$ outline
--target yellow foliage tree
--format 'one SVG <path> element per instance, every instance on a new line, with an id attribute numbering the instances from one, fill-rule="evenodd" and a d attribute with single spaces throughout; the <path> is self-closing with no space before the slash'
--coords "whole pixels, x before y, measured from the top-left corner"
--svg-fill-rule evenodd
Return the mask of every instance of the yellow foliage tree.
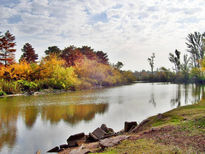
<path id="1" fill-rule="evenodd" d="M 30 80 L 30 74 L 32 73 L 32 69 L 30 65 L 30 64 L 25 61 L 21 61 L 20 63 L 15 63 L 11 65 L 7 66 L 2 66 L 0 69 L 0 77 L 4 79 L 11 80 L 19 80 L 21 79 L 26 80 Z"/>

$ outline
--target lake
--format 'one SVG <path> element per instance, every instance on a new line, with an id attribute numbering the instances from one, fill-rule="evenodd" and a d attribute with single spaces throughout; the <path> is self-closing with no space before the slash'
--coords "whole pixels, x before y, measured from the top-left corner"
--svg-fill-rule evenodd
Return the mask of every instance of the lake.
<path id="1" fill-rule="evenodd" d="M 124 121 L 135 121 L 140 122 L 148 117 L 182 106 L 195 103 L 205 98 L 204 93 L 204 87 L 191 84 L 187 85 L 163 83 L 134 83 L 136 84 L 115 87 L 91 90 L 71 92 L 58 94 L 52 94 L 40 96 L 22 96 L 16 97 L 0 98 L 0 153 L 6 154 L 9 153 L 22 154 L 35 153 L 38 149 L 43 153 L 57 145 L 64 144 L 69 136 L 73 134 L 83 132 L 87 133 L 92 131 L 103 123 L 117 131 L 121 130 L 124 126 Z"/>

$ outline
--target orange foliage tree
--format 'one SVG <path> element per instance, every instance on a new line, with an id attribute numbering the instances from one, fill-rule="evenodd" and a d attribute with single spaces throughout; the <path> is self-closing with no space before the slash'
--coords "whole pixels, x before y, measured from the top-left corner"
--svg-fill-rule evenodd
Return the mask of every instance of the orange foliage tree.
<path id="1" fill-rule="evenodd" d="M 16 45 L 14 41 L 15 40 L 15 36 L 13 36 L 8 30 L 5 34 L 0 36 L 0 64 L 2 65 L 6 65 L 4 66 L 14 63 L 14 58 L 15 60 L 14 52 L 17 50 L 15 49 L 14 48 L 15 44 Z"/>
<path id="2" fill-rule="evenodd" d="M 65 60 L 66 64 L 66 66 L 73 66 L 75 65 L 75 61 L 79 59 L 83 58 L 83 55 L 80 51 L 80 50 L 73 46 L 71 46 L 66 48 L 62 51 L 62 52 L 60 56 L 61 58 Z"/>

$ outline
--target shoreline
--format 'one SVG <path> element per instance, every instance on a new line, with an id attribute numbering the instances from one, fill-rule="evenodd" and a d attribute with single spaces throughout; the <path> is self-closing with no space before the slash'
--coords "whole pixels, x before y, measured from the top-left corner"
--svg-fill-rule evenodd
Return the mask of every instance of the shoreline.
<path id="1" fill-rule="evenodd" d="M 119 84 L 121 85 L 107 86 L 97 86 L 90 88 L 83 89 L 77 90 L 73 90 L 57 89 L 43 89 L 39 91 L 26 92 L 14 94 L 9 94 L 0 96 L 0 98 L 11 97 L 26 96 L 38 96 L 52 94 L 57 94 L 70 92 L 79 91 L 92 90 L 99 89 L 110 88 L 114 87 L 123 86 L 130 85 L 138 83 L 139 82 L 131 82 L 133 83 Z"/>
<path id="2" fill-rule="evenodd" d="M 78 152 L 87 153 L 87 152 L 96 153 L 108 154 L 113 153 L 135 153 L 140 151 L 142 152 L 148 153 L 152 152 L 157 153 L 163 152 L 168 153 L 175 153 L 198 152 L 205 152 L 205 135 L 204 136 L 205 129 L 205 121 L 204 117 L 205 111 L 205 105 L 203 102 L 199 102 L 199 103 L 191 105 L 183 106 L 158 115 L 152 116 L 144 120 L 139 124 L 135 125 L 134 122 L 125 122 L 124 129 L 121 131 L 117 132 L 113 135 L 97 140 L 99 141 L 88 142 L 80 140 L 82 142 L 74 146 L 70 147 L 67 145 L 61 145 L 54 148 L 59 154 L 74 153 Z M 83 135 L 84 139 L 92 134 L 96 134 L 96 130 L 99 134 L 99 129 L 105 129 L 101 126 L 88 135 Z M 79 134 L 75 134 L 70 136 L 67 140 L 68 144 L 69 144 L 68 140 L 74 136 Z M 80 139 L 75 139 L 77 140 L 71 140 L 76 142 Z M 129 129 L 127 129 L 129 124 L 130 124 Z"/>

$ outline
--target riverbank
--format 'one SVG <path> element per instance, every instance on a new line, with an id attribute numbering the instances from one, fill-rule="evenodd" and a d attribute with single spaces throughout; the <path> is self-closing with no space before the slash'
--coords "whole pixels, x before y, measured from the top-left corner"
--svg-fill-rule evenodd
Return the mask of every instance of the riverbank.
<path id="1" fill-rule="evenodd" d="M 19 93 L 13 94 L 8 94 L 0 95 L 0 98 L 5 97 L 9 97 L 24 96 L 38 96 L 52 94 L 57 94 L 69 92 L 76 91 L 94 90 L 97 89 L 109 88 L 122 86 L 129 85 L 137 83 L 138 82 L 130 82 L 128 83 L 123 84 L 108 86 L 96 86 L 88 88 L 75 90 L 76 89 L 71 90 L 61 89 L 55 89 L 51 88 L 47 89 L 43 89 L 39 91 L 32 91 Z"/>
<path id="2" fill-rule="evenodd" d="M 144 121 L 145 122 L 140 128 L 133 130 L 133 132 L 129 134 L 129 138 L 122 142 L 117 146 L 108 148 L 104 150 L 103 154 L 118 153 L 200 153 L 205 152 L 205 134 L 204 136 L 205 128 L 205 102 L 199 102 L 199 103 L 178 108 L 159 115 L 155 116 L 149 118 Z"/>
<path id="3" fill-rule="evenodd" d="M 86 144 L 84 144 L 77 148 L 71 149 L 67 149 L 60 152 L 61 154 L 68 153 L 76 152 L 81 149 L 89 151 L 95 153 L 107 154 L 122 153 L 122 154 L 127 153 L 200 153 L 205 151 L 205 134 L 204 136 L 205 128 L 205 105 L 203 101 L 199 102 L 199 103 L 182 107 L 169 111 L 165 113 L 156 115 L 145 120 L 129 132 L 124 132 L 119 134 L 114 137 L 107 138 L 97 142 Z"/>

